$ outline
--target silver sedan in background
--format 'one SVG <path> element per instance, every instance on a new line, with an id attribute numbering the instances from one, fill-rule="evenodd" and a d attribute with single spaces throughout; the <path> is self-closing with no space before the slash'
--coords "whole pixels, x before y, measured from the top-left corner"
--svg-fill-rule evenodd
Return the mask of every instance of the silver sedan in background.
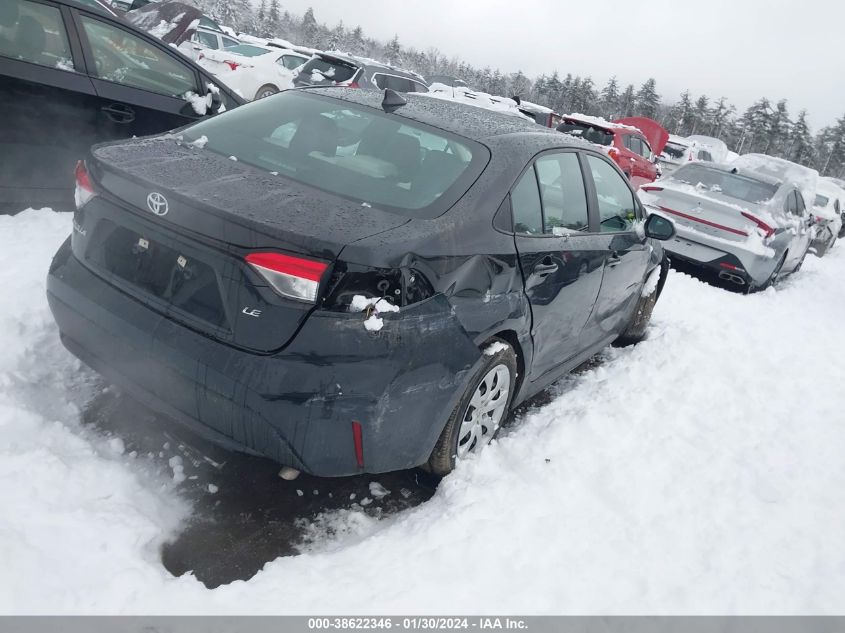
<path id="1" fill-rule="evenodd" d="M 778 177 L 770 173 L 738 167 L 733 164 L 692 163 L 680 168 L 671 175 L 640 189 L 639 195 L 648 213 L 661 215 L 672 220 L 676 225 L 677 233 L 674 239 L 663 244 L 669 256 L 715 272 L 720 278 L 741 286 L 747 291 L 761 290 L 774 283 L 780 275 L 796 271 L 801 265 L 810 245 L 812 217 L 809 213 L 799 179 Z"/>

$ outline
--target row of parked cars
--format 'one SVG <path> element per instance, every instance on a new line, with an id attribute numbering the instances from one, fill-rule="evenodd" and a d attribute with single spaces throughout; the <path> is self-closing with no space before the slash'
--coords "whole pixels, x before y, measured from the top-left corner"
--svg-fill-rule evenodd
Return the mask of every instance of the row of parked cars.
<path id="1" fill-rule="evenodd" d="M 628 345 L 642 340 L 667 276 L 668 255 L 714 265 L 758 289 L 799 266 L 808 245 L 808 196 L 826 195 L 813 173 L 750 155 L 727 165 L 694 159 L 656 182 L 637 163 L 637 155 L 655 174 L 668 135 L 642 118 L 608 122 L 577 115 L 565 117 L 514 99 L 483 114 L 465 89 L 459 98 L 418 91 L 427 81 L 373 60 L 317 51 L 297 70 L 296 83 L 305 87 L 245 103 L 222 78 L 129 21 L 76 0 L 3 0 L 0 9 L 0 93 L 20 130 L 4 122 L 2 165 L 25 175 L 19 164 L 61 148 L 53 167 L 72 181 L 74 208 L 71 235 L 55 255 L 48 277 L 48 299 L 65 346 L 82 360 L 154 408 L 226 446 L 269 457 L 295 471 L 334 476 L 421 466 L 442 475 L 489 443 L 512 408 L 539 392 L 609 344 Z M 2 172 L 2 191 L 20 192 L 20 182 Z M 73 144 L 60 131 L 76 131 Z"/>

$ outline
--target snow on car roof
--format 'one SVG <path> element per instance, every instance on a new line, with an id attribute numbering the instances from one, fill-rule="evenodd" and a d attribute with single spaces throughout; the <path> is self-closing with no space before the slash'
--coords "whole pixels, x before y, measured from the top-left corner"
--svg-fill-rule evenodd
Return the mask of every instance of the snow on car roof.
<path id="1" fill-rule="evenodd" d="M 550 108 L 521 99 L 519 106 L 520 107 L 526 110 L 538 113 L 550 114 L 554 113 L 554 110 Z"/>
<path id="2" fill-rule="evenodd" d="M 573 113 L 571 114 L 563 115 L 563 119 L 569 119 L 578 121 L 596 127 L 603 128 L 607 130 L 618 129 L 625 129 L 635 131 L 642 134 L 642 131 L 638 128 L 629 125 L 612 122 L 597 116 L 592 116 L 580 113 Z"/>
<path id="3" fill-rule="evenodd" d="M 667 143 L 671 143 L 674 145 L 679 145 L 685 147 L 690 147 L 695 144 L 694 141 L 690 141 L 688 138 L 670 134 L 669 138 Z"/>
<path id="4" fill-rule="evenodd" d="M 474 90 L 461 86 L 449 86 L 436 82 L 429 86 L 429 93 L 421 93 L 433 98 L 451 101 L 502 113 L 511 116 L 531 120 L 519 111 L 519 107 L 514 100 Z"/>
<path id="5" fill-rule="evenodd" d="M 395 114 L 475 140 L 480 141 L 507 134 L 526 133 L 537 139 L 539 144 L 572 145 L 584 146 L 588 143 L 572 138 L 571 139 L 549 128 L 538 126 L 532 119 L 522 116 L 515 116 L 491 109 L 485 109 L 483 116 L 479 116 L 480 108 L 453 99 L 433 98 L 431 93 L 407 93 L 402 96 L 408 103 L 395 110 Z M 307 92 L 375 108 L 380 110 L 384 95 L 383 91 L 354 89 L 342 87 L 324 87 L 322 88 L 309 88 Z"/>

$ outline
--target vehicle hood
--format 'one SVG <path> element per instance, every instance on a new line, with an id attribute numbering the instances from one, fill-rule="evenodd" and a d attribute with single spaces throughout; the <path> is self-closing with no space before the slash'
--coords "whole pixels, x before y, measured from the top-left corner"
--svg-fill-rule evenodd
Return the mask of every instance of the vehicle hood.
<path id="1" fill-rule="evenodd" d="M 156 2 L 128 12 L 123 17 L 132 24 L 169 44 L 178 45 L 190 39 L 198 26 L 202 13 L 199 9 L 180 2 Z"/>
<path id="2" fill-rule="evenodd" d="M 655 155 L 660 155 L 669 139 L 669 134 L 667 130 L 660 125 L 657 121 L 644 117 L 627 117 L 614 121 L 614 123 L 636 127 L 644 134 Z"/>

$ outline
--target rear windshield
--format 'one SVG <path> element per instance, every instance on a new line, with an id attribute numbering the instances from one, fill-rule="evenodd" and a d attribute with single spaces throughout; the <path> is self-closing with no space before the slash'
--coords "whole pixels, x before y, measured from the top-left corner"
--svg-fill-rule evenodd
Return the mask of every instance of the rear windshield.
<path id="1" fill-rule="evenodd" d="M 672 174 L 669 179 L 696 186 L 702 186 L 717 193 L 747 202 L 758 203 L 770 200 L 775 194 L 778 186 L 745 176 L 693 164 L 682 167 Z"/>
<path id="2" fill-rule="evenodd" d="M 246 44 L 239 44 L 235 46 L 227 47 L 227 52 L 233 52 L 246 57 L 254 57 L 266 54 L 271 51 L 264 48 L 259 47 Z"/>
<path id="3" fill-rule="evenodd" d="M 384 209 L 420 217 L 437 216 L 459 199 L 481 172 L 489 157 L 487 150 L 476 142 L 375 109 L 302 91 L 287 91 L 266 99 L 259 100 L 186 128 L 182 135 L 190 142 L 206 136 L 205 149 L 335 194 Z"/>
<path id="4" fill-rule="evenodd" d="M 329 60 L 319 57 L 314 57 L 301 67 L 299 76 L 306 81 L 312 83 L 321 83 L 325 82 L 334 83 L 340 83 L 348 81 L 353 77 L 357 70 L 356 66 L 337 60 Z"/>
<path id="5" fill-rule="evenodd" d="M 580 123 L 570 122 L 565 122 L 557 128 L 558 131 L 582 138 L 595 144 L 607 146 L 612 144 L 613 137 L 613 133 L 605 130 Z"/>
<path id="6" fill-rule="evenodd" d="M 821 208 L 823 208 L 827 206 L 829 202 L 829 198 L 822 195 L 818 194 L 815 199 L 814 206 Z"/>
<path id="7" fill-rule="evenodd" d="M 667 158 L 671 160 L 678 160 L 683 158 L 688 150 L 686 146 L 669 142 L 666 144 L 662 153 Z"/>

